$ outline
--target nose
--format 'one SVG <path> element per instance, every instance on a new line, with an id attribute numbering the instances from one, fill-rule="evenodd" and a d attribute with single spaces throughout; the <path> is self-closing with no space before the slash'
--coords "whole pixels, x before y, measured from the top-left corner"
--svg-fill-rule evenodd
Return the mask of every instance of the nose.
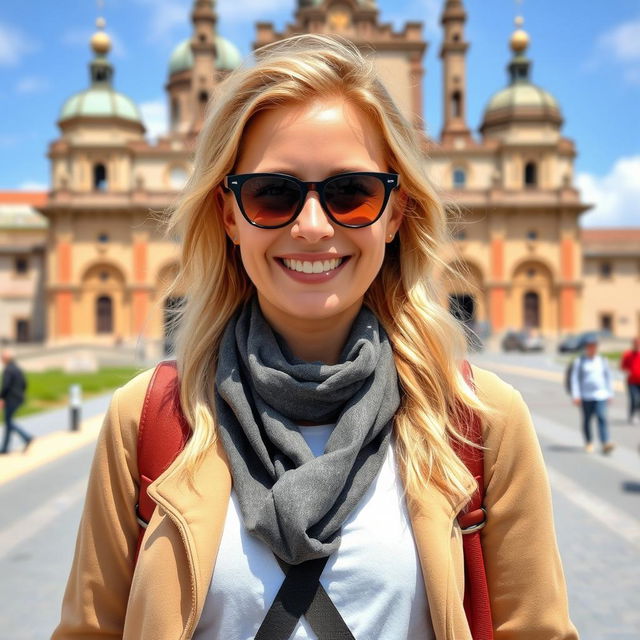
<path id="1" fill-rule="evenodd" d="M 302 238 L 306 239 L 309 243 L 314 243 L 327 238 L 333 237 L 334 233 L 334 228 L 329 218 L 321 206 L 319 199 L 318 194 L 314 192 L 308 192 L 303 208 L 294 223 L 291 229 L 291 233 L 293 237 Z"/>

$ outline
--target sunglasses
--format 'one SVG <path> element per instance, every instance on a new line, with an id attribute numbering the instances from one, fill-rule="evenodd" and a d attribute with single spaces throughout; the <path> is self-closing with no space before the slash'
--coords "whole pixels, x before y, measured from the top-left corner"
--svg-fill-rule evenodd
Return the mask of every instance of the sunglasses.
<path id="1" fill-rule="evenodd" d="M 305 182 L 289 175 L 277 173 L 263 173 L 227 175 L 223 186 L 234 194 L 242 215 L 251 224 L 260 228 L 273 229 L 284 227 L 294 221 L 303 208 L 307 195 L 311 191 L 317 192 L 321 206 L 331 220 L 342 227 L 361 228 L 371 225 L 379 219 L 387 204 L 392 191 L 399 187 L 399 175 L 391 173 L 361 172 L 350 172 L 332 176 L 320 182 Z"/>

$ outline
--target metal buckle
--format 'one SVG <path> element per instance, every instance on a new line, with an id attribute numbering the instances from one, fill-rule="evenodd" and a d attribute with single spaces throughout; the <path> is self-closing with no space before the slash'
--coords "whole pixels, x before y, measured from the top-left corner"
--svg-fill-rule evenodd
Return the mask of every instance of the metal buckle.
<path id="1" fill-rule="evenodd" d="M 135 504 L 136 519 L 138 523 L 141 528 L 146 529 L 148 525 L 148 522 L 141 517 L 139 513 L 139 504 Z"/>
<path id="2" fill-rule="evenodd" d="M 482 506 L 480 509 L 483 513 L 483 517 L 482 521 L 475 524 L 470 525 L 466 527 L 461 527 L 461 531 L 463 535 L 467 535 L 479 531 L 485 527 L 487 519 L 487 513 L 486 508 Z"/>

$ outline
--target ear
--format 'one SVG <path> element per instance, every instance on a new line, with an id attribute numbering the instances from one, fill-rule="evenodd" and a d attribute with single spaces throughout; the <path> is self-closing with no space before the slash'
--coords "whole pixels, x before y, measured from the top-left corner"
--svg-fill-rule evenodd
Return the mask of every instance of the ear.
<path id="1" fill-rule="evenodd" d="M 387 222 L 386 235 L 395 235 L 399 229 L 403 221 L 405 208 L 409 198 L 407 193 L 400 189 L 393 193 L 392 201 L 391 212 Z"/>
<path id="2" fill-rule="evenodd" d="M 214 195 L 216 204 L 221 212 L 223 223 L 225 230 L 231 241 L 238 236 L 238 232 L 235 218 L 235 214 L 233 204 L 232 194 L 225 192 L 221 186 L 218 186 L 215 191 Z"/>

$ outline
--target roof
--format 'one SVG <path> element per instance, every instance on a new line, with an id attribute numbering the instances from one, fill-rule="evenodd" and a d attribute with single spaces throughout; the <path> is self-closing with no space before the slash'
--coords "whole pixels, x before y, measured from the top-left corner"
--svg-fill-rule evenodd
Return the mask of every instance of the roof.
<path id="1" fill-rule="evenodd" d="M 46 204 L 48 197 L 48 193 L 45 191 L 12 191 L 0 191 L 0 205 L 11 204 L 24 204 L 31 205 L 35 207 Z"/>
<path id="2" fill-rule="evenodd" d="M 46 204 L 48 195 L 47 192 L 14 191 L 0 191 L 0 228 L 5 229 L 43 229 L 48 226 L 48 222 L 46 218 L 35 209 Z"/>
<path id="3" fill-rule="evenodd" d="M 142 119 L 137 106 L 130 98 L 114 90 L 110 87 L 92 87 L 76 94 L 66 100 L 61 110 L 59 120 L 64 120 L 79 116 L 90 117 L 116 117 L 140 123 Z"/>
<path id="4" fill-rule="evenodd" d="M 583 253 L 585 257 L 601 257 L 634 256 L 640 258 L 640 227 L 628 227 L 626 228 L 604 228 L 582 229 L 581 234 L 583 249 Z"/>
<path id="5" fill-rule="evenodd" d="M 243 57 L 241 53 L 233 43 L 219 35 L 215 35 L 216 57 L 216 69 L 223 71 L 229 71 L 235 69 L 241 65 Z M 187 38 L 175 47 L 170 57 L 169 64 L 169 75 L 191 69 L 194 63 L 191 45 L 191 38 Z"/>

